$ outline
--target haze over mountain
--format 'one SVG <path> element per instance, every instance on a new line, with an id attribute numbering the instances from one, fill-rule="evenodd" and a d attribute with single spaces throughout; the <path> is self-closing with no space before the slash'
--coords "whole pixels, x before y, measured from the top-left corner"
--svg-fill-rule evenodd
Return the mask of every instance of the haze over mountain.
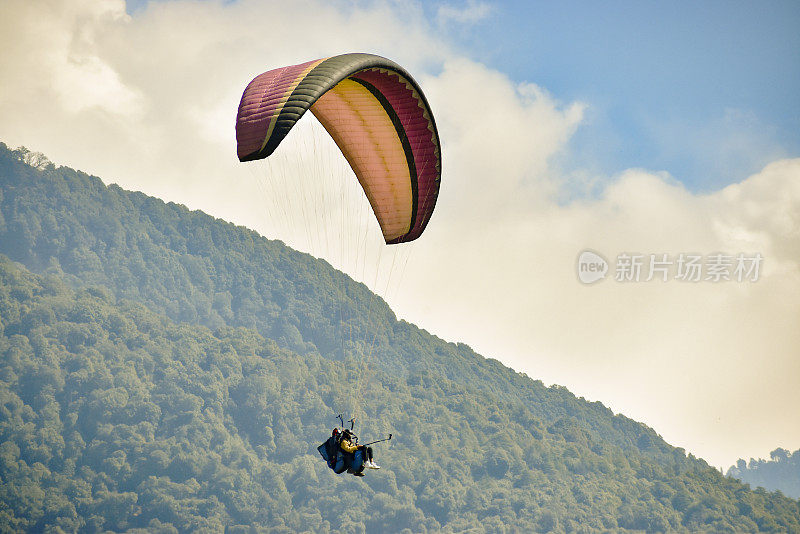
<path id="1" fill-rule="evenodd" d="M 739 458 L 736 465 L 729 468 L 726 476 L 737 478 L 755 487 L 762 487 L 770 491 L 780 490 L 785 494 L 796 499 L 800 499 L 800 449 L 792 452 L 782 448 L 777 448 L 770 453 L 770 460 L 750 458 L 749 462 Z"/>
<path id="2" fill-rule="evenodd" d="M 43 156 L 0 146 L 0 470 L 0 527 L 4 530 L 166 531 L 361 531 L 584 532 L 610 530 L 749 532 L 800 532 L 800 503 L 781 494 L 752 489 L 663 441 L 654 430 L 555 386 L 550 387 L 473 352 L 467 345 L 448 343 L 397 318 L 382 300 L 329 265 L 241 227 L 113 185 L 71 169 L 53 166 Z M 314 448 L 328 436 L 337 412 L 360 414 L 358 430 L 363 438 L 394 433 L 396 438 L 376 452 L 384 468 L 363 479 L 332 474 Z"/>

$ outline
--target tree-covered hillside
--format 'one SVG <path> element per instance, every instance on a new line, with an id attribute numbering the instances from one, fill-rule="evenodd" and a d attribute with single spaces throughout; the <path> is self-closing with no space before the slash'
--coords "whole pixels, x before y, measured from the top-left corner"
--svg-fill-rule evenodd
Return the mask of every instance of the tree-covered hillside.
<path id="1" fill-rule="evenodd" d="M 731 466 L 727 472 L 727 476 L 739 479 L 755 487 L 762 487 L 771 491 L 779 490 L 793 498 L 800 499 L 800 449 L 792 452 L 782 448 L 777 448 L 770 453 L 770 460 L 760 459 L 756 460 L 752 458 L 747 462 L 743 459 L 739 459 L 735 466 Z"/>
<path id="2" fill-rule="evenodd" d="M 449 344 L 396 318 L 382 301 L 326 264 L 251 232 L 179 206 L 126 191 L 70 169 L 24 163 L 24 152 L 0 148 L 0 255 L 0 297 L 0 531 L 58 531 L 276 531 L 526 531 L 583 532 L 613 530 L 747 532 L 800 532 L 800 503 L 784 496 L 751 489 L 664 442 L 653 430 L 556 387 L 546 387 L 460 345 Z M 362 479 L 332 474 L 314 449 L 327 436 L 342 405 L 352 401 L 353 377 L 365 372 L 355 355 L 375 338 L 376 347 L 363 393 L 362 439 L 393 432 L 396 438 L 376 452 L 384 468 Z M 343 348 L 341 316 L 355 332 Z"/>
<path id="3" fill-rule="evenodd" d="M 653 431 L 623 417 L 616 417 L 601 404 L 580 401 L 564 388 L 548 388 L 490 359 L 478 355 L 465 345 L 445 342 L 404 321 L 398 321 L 389 307 L 378 297 L 327 264 L 245 229 L 186 208 L 112 185 L 107 187 L 98 179 L 65 167 L 40 169 L 23 162 L 25 152 L 9 150 L 3 145 L 0 150 L 0 253 L 36 272 L 57 275 L 73 287 L 102 286 L 118 298 L 134 300 L 175 321 L 202 325 L 214 330 L 224 326 L 253 328 L 268 339 L 299 354 L 317 354 L 329 359 L 362 361 L 368 352 L 371 366 L 397 376 L 416 375 L 421 380 L 435 380 L 442 376 L 507 401 L 535 405 L 542 419 L 550 424 L 565 416 L 573 418 L 595 437 L 638 450 L 641 443 L 645 452 L 671 464 L 674 453 Z"/>

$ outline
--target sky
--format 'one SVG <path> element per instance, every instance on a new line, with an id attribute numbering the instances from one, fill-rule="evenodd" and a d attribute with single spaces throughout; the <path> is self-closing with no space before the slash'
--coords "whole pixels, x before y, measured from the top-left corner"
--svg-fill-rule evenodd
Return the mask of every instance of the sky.
<path id="1" fill-rule="evenodd" d="M 800 5 L 794 2 L 436 2 L 238 1 L 4 0 L 0 14 L 0 142 L 43 152 L 56 164 L 77 168 L 113 183 L 210 213 L 321 257 L 375 289 L 400 316 L 449 341 L 457 341 L 547 384 L 556 384 L 652 427 L 670 443 L 725 469 L 739 458 L 766 458 L 774 448 L 800 449 L 800 113 L 796 94 L 800 94 Z M 251 79 L 265 70 L 352 51 L 381 54 L 404 66 L 423 88 L 435 115 L 442 144 L 442 178 L 439 202 L 426 232 L 415 243 L 387 249 L 344 160 L 319 124 L 307 115 L 271 159 L 255 164 L 238 164 L 233 123 L 241 93 Z M 607 276 L 588 285 L 580 280 L 578 261 L 588 249 L 605 261 Z M 697 256 L 705 271 L 697 282 L 678 280 L 678 263 Z M 647 282 L 651 261 L 670 261 L 665 282 L 660 271 Z M 625 261 L 641 262 L 641 278 L 636 282 Z M 714 268 L 732 278 L 714 282 Z M 737 273 L 737 264 L 760 270 Z"/>
<path id="2" fill-rule="evenodd" d="M 776 158 L 796 155 L 800 145 L 800 106 L 792 105 L 800 92 L 800 34 L 797 30 L 800 10 L 796 2 L 772 2 L 767 9 L 763 3 L 727 1 L 680 2 L 518 2 L 491 6 L 469 32 L 454 32 L 453 36 L 471 56 L 506 73 L 514 82 L 535 81 L 560 99 L 592 102 L 581 128 L 570 141 L 571 170 L 588 168 L 608 176 L 627 166 L 667 170 L 692 191 L 710 191 L 742 180 Z"/>

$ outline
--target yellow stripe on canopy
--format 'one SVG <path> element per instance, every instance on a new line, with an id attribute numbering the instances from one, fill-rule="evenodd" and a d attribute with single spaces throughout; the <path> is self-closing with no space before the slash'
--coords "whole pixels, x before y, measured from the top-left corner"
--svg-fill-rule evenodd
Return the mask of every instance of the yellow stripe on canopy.
<path id="1" fill-rule="evenodd" d="M 344 79 L 321 96 L 310 109 L 332 137 L 344 155 L 360 182 L 372 207 L 387 242 L 409 233 L 412 216 L 413 200 L 410 172 L 406 155 L 395 127 L 383 106 L 366 87 L 349 79 Z"/>

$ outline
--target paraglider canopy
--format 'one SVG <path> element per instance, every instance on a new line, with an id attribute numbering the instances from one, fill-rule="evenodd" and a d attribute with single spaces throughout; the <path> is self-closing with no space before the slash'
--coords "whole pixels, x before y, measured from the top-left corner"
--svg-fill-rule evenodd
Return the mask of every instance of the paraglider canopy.
<path id="1" fill-rule="evenodd" d="M 388 59 L 370 54 L 352 53 L 321 59 L 268 71 L 253 79 L 243 93 L 236 120 L 237 152 L 240 161 L 263 159 L 271 155 L 306 111 L 310 109 L 334 140 L 352 168 L 369 201 L 387 244 L 401 243 L 414 240 L 423 232 L 436 204 L 441 176 L 441 158 L 438 134 L 432 112 L 419 86 L 403 68 Z"/>

